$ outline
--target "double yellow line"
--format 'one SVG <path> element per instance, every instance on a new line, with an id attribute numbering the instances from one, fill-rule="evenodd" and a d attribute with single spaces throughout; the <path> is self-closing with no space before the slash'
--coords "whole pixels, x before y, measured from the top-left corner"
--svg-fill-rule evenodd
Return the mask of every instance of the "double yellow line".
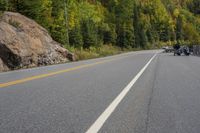
<path id="1" fill-rule="evenodd" d="M 73 71 L 84 68 L 91 67 L 96 65 L 101 64 L 114 60 L 117 60 L 115 59 L 111 59 L 107 60 L 101 61 L 94 63 L 90 64 L 82 65 L 75 67 L 62 70 L 48 73 L 34 76 L 29 77 L 17 80 L 4 83 L 2 83 L 0 84 L 0 88 L 6 87 L 22 83 L 29 81 L 30 81 L 43 78 L 55 75 L 58 75 L 59 74 L 68 72 Z"/>

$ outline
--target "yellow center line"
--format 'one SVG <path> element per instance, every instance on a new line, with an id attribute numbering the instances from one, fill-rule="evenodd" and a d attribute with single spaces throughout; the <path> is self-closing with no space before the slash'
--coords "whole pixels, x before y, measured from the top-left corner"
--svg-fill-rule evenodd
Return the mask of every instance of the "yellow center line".
<path id="1" fill-rule="evenodd" d="M 0 84 L 0 88 L 5 87 L 6 87 L 22 83 L 34 80 L 43 78 L 55 75 L 58 75 L 59 74 L 68 72 L 80 69 L 94 66 L 100 64 L 101 64 L 112 61 L 113 60 L 120 59 L 118 58 L 114 59 L 112 59 L 101 61 L 95 63 L 83 65 L 77 66 L 75 67 L 62 70 L 48 73 L 34 76 L 29 77 L 17 80 L 4 83 L 2 83 Z"/>

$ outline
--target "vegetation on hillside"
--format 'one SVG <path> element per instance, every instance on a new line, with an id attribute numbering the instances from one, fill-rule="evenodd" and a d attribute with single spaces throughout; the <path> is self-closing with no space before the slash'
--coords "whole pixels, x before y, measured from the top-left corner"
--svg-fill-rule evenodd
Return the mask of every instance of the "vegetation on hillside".
<path id="1" fill-rule="evenodd" d="M 10 11 L 19 12 L 33 19 L 46 28 L 54 39 L 67 47 L 72 47 L 76 49 L 80 49 L 82 51 L 85 49 L 97 49 L 107 44 L 109 49 L 112 46 L 124 49 L 140 48 L 145 49 L 159 47 L 160 44 L 167 43 L 172 46 L 174 43 L 189 44 L 200 44 L 200 0 L 0 0 L 0 11 Z"/>

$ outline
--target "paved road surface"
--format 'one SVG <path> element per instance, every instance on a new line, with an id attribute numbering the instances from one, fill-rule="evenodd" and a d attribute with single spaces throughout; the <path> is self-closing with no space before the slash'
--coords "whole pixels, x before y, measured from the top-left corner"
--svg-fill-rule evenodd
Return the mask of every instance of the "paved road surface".
<path id="1" fill-rule="evenodd" d="M 142 51 L 103 58 L 65 64 L 16 71 L 3 73 L 0 73 L 0 133 L 85 133 L 93 125 L 111 104 L 124 90 L 129 83 L 138 76 L 138 74 L 145 65 L 147 67 L 144 72 L 139 75 L 139 79 L 131 86 L 128 92 L 117 105 L 105 121 L 99 121 L 102 125 L 98 131 L 101 133 L 200 133 L 200 58 L 191 56 L 187 57 L 183 56 L 179 57 L 175 57 L 170 54 L 159 53 L 153 59 L 152 56 L 161 51 Z"/>

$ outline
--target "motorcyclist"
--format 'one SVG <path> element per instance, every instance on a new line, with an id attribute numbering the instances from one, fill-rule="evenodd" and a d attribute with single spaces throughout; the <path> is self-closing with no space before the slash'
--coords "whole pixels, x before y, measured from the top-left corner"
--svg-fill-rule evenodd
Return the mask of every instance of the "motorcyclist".
<path id="1" fill-rule="evenodd" d="M 178 43 L 174 45 L 174 49 L 176 50 L 180 49 L 180 45 Z"/>
<path id="2" fill-rule="evenodd" d="M 179 50 L 180 48 L 180 44 L 178 43 L 173 46 L 174 50 L 174 57 L 177 53 L 177 55 L 181 55 L 181 51 Z"/>

